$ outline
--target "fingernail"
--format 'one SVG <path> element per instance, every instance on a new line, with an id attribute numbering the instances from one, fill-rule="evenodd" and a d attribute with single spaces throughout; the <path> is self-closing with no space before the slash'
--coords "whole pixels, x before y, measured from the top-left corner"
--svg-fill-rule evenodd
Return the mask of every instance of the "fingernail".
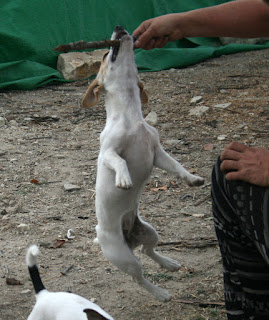
<path id="1" fill-rule="evenodd" d="M 136 40 L 134 44 L 135 47 L 138 48 L 140 47 L 140 41 L 138 40 Z"/>

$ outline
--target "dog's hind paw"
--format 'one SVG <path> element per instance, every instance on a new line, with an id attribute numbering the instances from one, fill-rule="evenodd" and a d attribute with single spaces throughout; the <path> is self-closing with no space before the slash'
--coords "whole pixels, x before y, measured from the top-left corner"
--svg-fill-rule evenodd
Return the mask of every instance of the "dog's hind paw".
<path id="1" fill-rule="evenodd" d="M 173 271 L 171 272 L 178 271 L 180 269 L 181 265 L 176 261 L 172 259 L 165 257 L 164 256 L 162 261 L 159 261 L 160 266 L 168 270 L 169 271 Z"/>
<path id="2" fill-rule="evenodd" d="M 191 175 L 188 175 L 185 179 L 185 180 L 189 186 L 200 186 L 204 184 L 204 179 L 202 177 L 190 174 Z"/>
<path id="3" fill-rule="evenodd" d="M 158 287 L 156 287 L 157 290 L 153 293 L 154 297 L 158 300 L 162 302 L 166 302 L 170 301 L 172 297 L 170 293 L 166 290 Z"/>

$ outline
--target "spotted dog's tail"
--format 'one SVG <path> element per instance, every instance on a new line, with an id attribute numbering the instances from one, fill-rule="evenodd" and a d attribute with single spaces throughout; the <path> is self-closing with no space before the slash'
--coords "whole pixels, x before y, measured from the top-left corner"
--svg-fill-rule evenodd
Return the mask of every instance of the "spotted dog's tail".
<path id="1" fill-rule="evenodd" d="M 26 258 L 26 262 L 30 275 L 36 294 L 45 289 L 45 288 L 40 277 L 40 276 L 37 265 L 37 257 L 39 253 L 39 250 L 37 246 L 35 245 L 31 245 L 27 251 Z"/>

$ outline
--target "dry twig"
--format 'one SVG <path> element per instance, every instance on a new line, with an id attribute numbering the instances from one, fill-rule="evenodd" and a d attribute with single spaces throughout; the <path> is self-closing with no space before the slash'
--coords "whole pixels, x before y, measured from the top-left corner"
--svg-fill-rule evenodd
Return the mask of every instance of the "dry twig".
<path id="1" fill-rule="evenodd" d="M 213 238 L 201 238 L 199 239 L 190 239 L 175 241 L 165 242 L 161 242 L 157 245 L 160 246 L 167 246 L 172 245 L 178 247 L 198 248 L 202 248 L 210 246 L 214 246 L 218 244 L 217 239 Z"/>
<path id="2" fill-rule="evenodd" d="M 81 41 L 75 42 L 72 43 L 59 45 L 59 46 L 53 49 L 56 51 L 61 52 L 65 52 L 77 50 L 92 49 L 98 49 L 107 47 L 111 47 L 111 46 L 115 47 L 119 47 L 120 43 L 120 40 L 107 40 L 90 42 L 86 42 L 82 40 Z"/>
<path id="3" fill-rule="evenodd" d="M 224 302 L 206 301 L 187 300 L 179 299 L 175 299 L 176 302 L 187 304 L 196 304 L 200 306 L 201 307 L 221 307 L 221 308 L 225 307 L 225 303 Z"/>

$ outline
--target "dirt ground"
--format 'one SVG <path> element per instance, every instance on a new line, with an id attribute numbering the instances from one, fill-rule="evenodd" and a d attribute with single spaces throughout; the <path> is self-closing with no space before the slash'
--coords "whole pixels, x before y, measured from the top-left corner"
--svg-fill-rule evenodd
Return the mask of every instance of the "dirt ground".
<path id="1" fill-rule="evenodd" d="M 169 303 L 161 303 L 135 284 L 130 277 L 120 272 L 104 258 L 98 246 L 93 244 L 96 223 L 94 203 L 95 192 L 96 162 L 99 150 L 99 135 L 105 123 L 105 111 L 102 100 L 97 107 L 85 110 L 80 108 L 80 102 L 87 87 L 87 81 L 49 86 L 32 91 L 8 91 L 0 93 L 0 117 L 4 117 L 6 122 L 0 128 L 0 320 L 26 319 L 35 302 L 34 293 L 25 263 L 26 248 L 33 243 L 40 246 L 39 268 L 44 283 L 50 291 L 71 291 L 94 301 L 118 320 L 171 319 L 175 320 L 226 319 L 223 306 L 222 267 L 211 214 L 210 187 L 210 177 L 212 166 L 224 146 L 234 140 L 257 146 L 269 147 L 269 109 L 268 102 L 269 80 L 269 49 L 220 57 L 183 69 L 140 74 L 150 98 L 148 105 L 142 109 L 145 116 L 152 110 L 158 114 L 157 128 L 164 148 L 187 168 L 205 178 L 205 185 L 197 188 L 191 188 L 160 170 L 155 168 L 141 198 L 141 211 L 143 218 L 156 228 L 160 236 L 158 251 L 180 262 L 183 267 L 177 272 L 167 272 L 136 250 L 135 254 L 141 259 L 146 277 L 170 291 L 173 297 Z M 202 115 L 191 115 L 189 110 L 202 105 L 210 108 Z M 63 189 L 66 182 L 76 185 L 80 188 L 71 192 Z M 7 286 L 6 277 L 17 279 L 21 284 Z M 202 96 L 202 101 L 192 106 L 190 102 L 194 96 Z M 73 239 L 66 240 L 68 229 L 73 229 Z M 226 108 L 216 105 L 230 103 Z"/>

